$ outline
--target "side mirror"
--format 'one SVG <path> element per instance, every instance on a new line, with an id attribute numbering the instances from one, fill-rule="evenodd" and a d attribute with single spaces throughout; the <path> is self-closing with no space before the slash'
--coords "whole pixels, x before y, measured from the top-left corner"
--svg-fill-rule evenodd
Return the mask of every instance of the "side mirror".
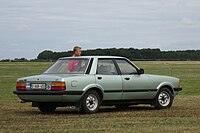
<path id="1" fill-rule="evenodd" d="M 144 69 L 140 68 L 142 69 L 139 69 L 139 74 L 144 74 Z"/>

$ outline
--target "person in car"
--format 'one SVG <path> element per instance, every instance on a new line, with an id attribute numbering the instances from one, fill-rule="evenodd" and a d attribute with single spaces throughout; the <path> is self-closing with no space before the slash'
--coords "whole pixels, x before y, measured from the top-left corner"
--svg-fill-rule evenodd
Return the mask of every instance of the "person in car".
<path id="1" fill-rule="evenodd" d="M 73 60 L 69 62 L 68 65 L 68 72 L 72 72 L 75 71 L 79 63 L 79 61 L 77 60 Z M 73 53 L 72 57 L 82 56 L 81 55 L 81 47 L 77 46 L 76 45 L 73 49 Z"/>

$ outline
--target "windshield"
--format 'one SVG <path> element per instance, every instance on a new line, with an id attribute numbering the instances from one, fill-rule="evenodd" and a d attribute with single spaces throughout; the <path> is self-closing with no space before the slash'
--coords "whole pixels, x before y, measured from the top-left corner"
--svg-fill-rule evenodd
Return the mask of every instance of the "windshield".
<path id="1" fill-rule="evenodd" d="M 89 59 L 77 58 L 79 59 L 75 58 L 69 58 L 71 59 L 67 59 L 59 60 L 54 64 L 46 71 L 43 73 L 48 74 L 84 74 L 84 72 L 85 72 L 88 65 Z"/>

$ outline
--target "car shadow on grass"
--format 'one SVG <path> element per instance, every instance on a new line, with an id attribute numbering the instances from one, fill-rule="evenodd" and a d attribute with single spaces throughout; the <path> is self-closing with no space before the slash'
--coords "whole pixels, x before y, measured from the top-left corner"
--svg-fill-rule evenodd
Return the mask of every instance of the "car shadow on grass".
<path id="1" fill-rule="evenodd" d="M 17 113 L 19 115 L 53 115 L 51 114 L 56 115 L 63 115 L 61 114 L 70 115 L 78 115 L 76 114 L 81 115 L 79 114 L 83 115 L 85 114 L 83 114 L 74 108 L 64 107 L 60 108 L 57 108 L 55 112 L 51 113 L 44 113 L 39 111 L 39 109 L 35 108 L 31 110 L 18 111 L 14 112 Z M 154 107 L 150 106 L 132 106 L 124 108 L 117 108 L 113 106 L 102 106 L 97 113 L 97 114 L 100 113 L 111 113 L 124 112 L 128 112 L 135 111 L 133 112 L 142 111 L 146 111 L 157 110 Z"/>
<path id="2" fill-rule="evenodd" d="M 156 110 L 154 107 L 150 106 L 132 106 L 123 108 L 107 107 L 103 107 L 99 109 L 99 112 L 101 113 L 108 112 L 106 113 L 111 112 L 122 112 L 137 111 L 143 111 Z"/>

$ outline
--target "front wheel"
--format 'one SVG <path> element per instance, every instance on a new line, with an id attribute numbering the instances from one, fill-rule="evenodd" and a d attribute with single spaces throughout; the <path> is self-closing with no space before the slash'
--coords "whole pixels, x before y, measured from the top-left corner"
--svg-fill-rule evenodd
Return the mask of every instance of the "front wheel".
<path id="1" fill-rule="evenodd" d="M 81 110 L 83 113 L 90 114 L 98 112 L 100 105 L 100 98 L 99 94 L 95 91 L 93 90 L 89 90 L 91 91 L 86 92 L 82 99 Z"/>
<path id="2" fill-rule="evenodd" d="M 171 91 L 167 88 L 161 88 L 158 93 L 156 97 L 155 102 L 156 103 L 155 108 L 159 109 L 163 109 L 170 108 L 173 102 L 173 96 Z"/>

